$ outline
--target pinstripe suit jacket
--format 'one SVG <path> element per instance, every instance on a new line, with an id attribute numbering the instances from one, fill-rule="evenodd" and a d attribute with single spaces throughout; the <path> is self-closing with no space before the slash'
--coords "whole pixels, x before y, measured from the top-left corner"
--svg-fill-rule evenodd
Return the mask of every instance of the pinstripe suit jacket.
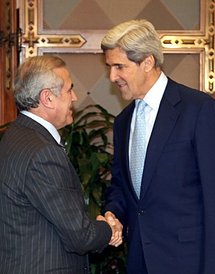
<path id="1" fill-rule="evenodd" d="M 106 223 L 93 220 L 88 217 L 85 206 L 78 177 L 66 154 L 45 128 L 30 118 L 21 114 L 6 132 L 0 144 L 0 274 L 41 274 L 45 273 L 72 274 L 88 273 L 87 252 L 101 250 L 108 244 L 111 236 L 111 229 Z"/>

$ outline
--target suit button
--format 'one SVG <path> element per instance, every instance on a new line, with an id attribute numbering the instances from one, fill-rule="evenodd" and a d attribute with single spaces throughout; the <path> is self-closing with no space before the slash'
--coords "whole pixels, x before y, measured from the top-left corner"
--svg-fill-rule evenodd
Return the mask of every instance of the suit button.
<path id="1" fill-rule="evenodd" d="M 138 213 L 139 216 L 145 214 L 146 211 L 144 210 L 140 210 Z"/>

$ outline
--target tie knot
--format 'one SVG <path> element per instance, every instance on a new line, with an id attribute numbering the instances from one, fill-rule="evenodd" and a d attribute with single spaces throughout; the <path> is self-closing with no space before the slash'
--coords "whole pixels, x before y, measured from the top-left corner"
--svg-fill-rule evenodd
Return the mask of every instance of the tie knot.
<path id="1" fill-rule="evenodd" d="M 147 104 L 144 100 L 138 100 L 137 103 L 136 107 L 136 111 L 137 115 L 145 113 L 144 112 L 144 110 Z"/>

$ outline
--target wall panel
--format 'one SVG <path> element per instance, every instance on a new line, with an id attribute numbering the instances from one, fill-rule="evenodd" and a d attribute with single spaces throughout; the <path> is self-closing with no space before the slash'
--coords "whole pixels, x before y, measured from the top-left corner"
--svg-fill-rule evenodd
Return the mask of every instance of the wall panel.
<path id="1" fill-rule="evenodd" d="M 79 98 L 77 108 L 90 103 L 97 103 L 108 109 L 111 113 L 116 114 L 123 108 L 126 103 L 122 101 L 114 87 L 109 82 L 103 62 L 100 47 L 100 41 L 110 27 L 123 21 L 135 18 L 145 18 L 152 21 L 159 33 L 165 53 L 164 71 L 172 78 L 185 84 L 209 93 L 215 92 L 214 81 L 214 15 L 215 5 L 213 0 L 145 0 L 135 0 L 135 4 L 130 5 L 130 0 L 61 0 L 20 0 L 20 11 L 21 25 L 23 32 L 23 51 L 20 57 L 21 61 L 29 56 L 48 54 L 57 54 L 67 61 L 71 69 L 75 82 L 76 91 Z"/>

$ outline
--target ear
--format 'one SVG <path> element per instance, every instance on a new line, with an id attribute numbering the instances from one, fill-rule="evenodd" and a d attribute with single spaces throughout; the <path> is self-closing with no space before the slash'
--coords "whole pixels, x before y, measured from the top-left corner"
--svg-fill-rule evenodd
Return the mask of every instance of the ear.
<path id="1" fill-rule="evenodd" d="M 50 89 L 43 89 L 40 93 L 40 103 L 44 106 L 49 108 L 53 108 L 54 106 L 54 96 Z"/>
<path id="2" fill-rule="evenodd" d="M 154 67 L 155 63 L 155 61 L 153 55 L 149 55 L 151 56 L 146 57 L 144 61 L 143 60 L 142 64 L 144 67 L 144 71 L 147 72 L 151 71 Z"/>

